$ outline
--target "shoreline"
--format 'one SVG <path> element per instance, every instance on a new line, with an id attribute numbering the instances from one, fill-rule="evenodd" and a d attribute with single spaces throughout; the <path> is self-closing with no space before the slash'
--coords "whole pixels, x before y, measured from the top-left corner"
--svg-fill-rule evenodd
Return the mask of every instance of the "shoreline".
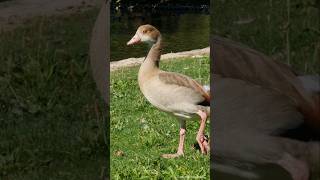
<path id="1" fill-rule="evenodd" d="M 195 57 L 199 57 L 208 56 L 210 53 L 210 47 L 206 47 L 206 48 L 192 50 L 188 51 L 184 51 L 180 52 L 163 54 L 161 57 L 161 60 L 168 61 L 174 59 L 180 58 Z M 139 65 L 142 63 L 145 57 L 142 57 L 138 58 L 129 58 L 117 61 L 114 61 L 110 62 L 110 72 L 112 72 L 123 68 L 132 67 Z"/>

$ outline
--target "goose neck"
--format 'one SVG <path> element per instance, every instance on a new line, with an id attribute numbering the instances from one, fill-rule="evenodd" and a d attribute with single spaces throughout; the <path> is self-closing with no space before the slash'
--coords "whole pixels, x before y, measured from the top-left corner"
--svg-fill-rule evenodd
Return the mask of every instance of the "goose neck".
<path id="1" fill-rule="evenodd" d="M 159 69 L 159 62 L 161 57 L 162 49 L 162 40 L 161 36 L 159 36 L 155 44 L 152 45 L 149 51 L 147 56 L 142 64 L 140 68 L 140 73 L 147 73 L 151 71 L 154 71 Z"/>

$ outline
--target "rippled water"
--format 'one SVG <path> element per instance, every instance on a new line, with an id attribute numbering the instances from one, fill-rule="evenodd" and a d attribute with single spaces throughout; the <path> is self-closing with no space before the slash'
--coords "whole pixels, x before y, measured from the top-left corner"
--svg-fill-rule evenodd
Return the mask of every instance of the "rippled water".
<path id="1" fill-rule="evenodd" d="M 210 31 L 210 18 L 209 14 L 192 12 L 187 13 L 167 12 L 150 12 L 147 11 L 143 12 L 125 13 L 119 14 L 113 13 L 111 17 L 111 61 L 115 61 L 132 57 L 142 57 L 146 55 L 147 51 L 147 45 L 128 47 L 126 46 L 126 42 L 133 36 L 138 26 L 144 24 L 152 24 L 161 31 L 164 42 L 164 53 L 172 52 L 176 52 L 201 48 L 208 47 L 209 43 L 208 39 Z"/>

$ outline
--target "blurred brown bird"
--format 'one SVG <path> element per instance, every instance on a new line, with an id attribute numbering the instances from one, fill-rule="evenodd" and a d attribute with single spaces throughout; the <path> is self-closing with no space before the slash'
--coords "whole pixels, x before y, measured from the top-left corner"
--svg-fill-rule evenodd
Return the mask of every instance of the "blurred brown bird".
<path id="1" fill-rule="evenodd" d="M 241 162 L 264 165 L 267 164 L 277 164 L 286 170 L 294 180 L 307 180 L 312 176 L 320 177 L 319 171 L 312 171 L 315 167 L 319 167 L 320 162 L 319 125 L 319 96 L 320 88 L 319 83 L 320 79 L 319 76 L 297 76 L 288 66 L 275 61 L 259 52 L 239 44 L 223 38 L 216 37 L 211 40 L 211 56 L 213 59 L 213 65 L 211 71 L 214 73 L 212 82 L 214 87 L 213 120 L 212 131 L 213 142 L 212 153 L 213 157 L 212 166 L 214 170 L 231 173 L 240 174 L 233 162 Z M 304 124 L 308 125 L 307 133 L 299 135 L 295 130 L 303 126 Z"/>

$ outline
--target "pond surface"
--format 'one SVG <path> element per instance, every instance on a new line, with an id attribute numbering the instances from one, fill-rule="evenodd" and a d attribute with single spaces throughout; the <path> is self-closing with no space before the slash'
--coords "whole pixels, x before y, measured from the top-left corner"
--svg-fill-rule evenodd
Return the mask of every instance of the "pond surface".
<path id="1" fill-rule="evenodd" d="M 177 52 L 208 47 L 209 46 L 210 20 L 210 16 L 208 13 L 196 12 L 157 12 L 139 11 L 141 12 L 112 13 L 111 18 L 111 61 L 115 61 L 132 57 L 141 57 L 145 56 L 148 50 L 147 45 L 140 45 L 127 47 L 126 44 L 135 33 L 138 27 L 143 24 L 153 24 L 162 34 L 164 45 L 164 53 Z"/>

